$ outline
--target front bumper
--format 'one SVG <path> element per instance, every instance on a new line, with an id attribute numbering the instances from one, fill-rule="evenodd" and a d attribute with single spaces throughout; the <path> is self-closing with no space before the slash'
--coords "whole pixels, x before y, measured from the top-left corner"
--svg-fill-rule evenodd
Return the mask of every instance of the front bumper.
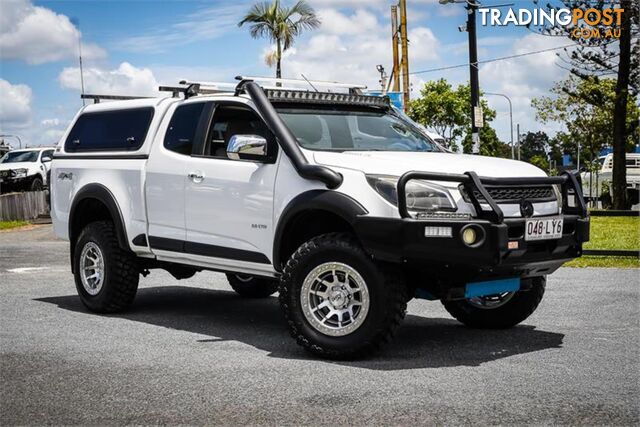
<path id="1" fill-rule="evenodd" d="M 562 238 L 558 239 L 530 242 L 524 241 L 524 231 L 525 219 L 504 219 L 502 223 L 495 223 L 485 220 L 434 220 L 398 219 L 363 216 L 358 218 L 353 226 L 366 251 L 379 260 L 396 263 L 403 263 L 407 268 L 419 270 L 428 270 L 438 276 L 439 280 L 455 285 L 471 281 L 499 277 L 526 277 L 550 274 L 567 261 L 580 256 L 582 252 L 582 243 L 589 240 L 589 219 L 573 215 L 563 215 L 564 223 Z M 461 232 L 467 225 L 474 225 L 483 229 L 485 237 L 483 243 L 473 247 L 468 246 L 462 241 Z M 452 227 L 452 237 L 426 237 L 424 231 L 426 226 Z M 513 248 L 516 244 L 518 249 L 509 249 L 511 242 Z"/>
<path id="2" fill-rule="evenodd" d="M 473 281 L 510 277 L 531 277 L 550 274 L 565 262 L 581 255 L 583 243 L 589 240 L 589 220 L 579 184 L 574 175 L 568 174 L 562 177 L 536 178 L 532 180 L 480 178 L 471 173 L 463 175 L 427 174 L 411 172 L 400 178 L 398 186 L 400 218 L 388 218 L 365 216 L 358 217 L 354 224 L 355 231 L 366 251 L 375 258 L 384 261 L 402 264 L 407 271 L 419 273 L 414 277 L 433 282 L 441 288 L 455 287 Z M 547 183 L 562 185 L 564 223 L 562 237 L 558 239 L 529 242 L 524 240 L 526 218 L 504 218 L 502 211 L 483 186 L 483 180 L 505 185 L 515 182 L 519 185 Z M 405 184 L 411 179 L 426 179 L 460 181 L 470 189 L 477 188 L 484 197 L 482 204 L 489 206 L 489 210 L 483 209 L 479 200 L 472 200 L 476 210 L 476 218 L 462 219 L 415 219 L 407 211 L 403 194 Z M 462 230 L 470 224 L 483 230 L 484 240 L 476 245 L 467 246 L 461 238 Z M 452 229 L 451 237 L 437 237 L 425 236 L 425 227 L 448 227 Z M 414 283 L 418 287 L 422 287 L 422 283 Z"/>

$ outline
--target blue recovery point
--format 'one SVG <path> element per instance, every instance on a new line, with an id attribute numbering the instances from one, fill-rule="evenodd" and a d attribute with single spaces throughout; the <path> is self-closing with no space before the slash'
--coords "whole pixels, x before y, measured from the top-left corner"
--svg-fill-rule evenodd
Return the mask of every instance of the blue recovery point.
<path id="1" fill-rule="evenodd" d="M 494 280 L 488 281 L 468 283 L 465 288 L 465 298 L 470 298 L 498 294 L 508 292 L 517 292 L 520 288 L 520 278 L 510 278 L 506 279 Z"/>

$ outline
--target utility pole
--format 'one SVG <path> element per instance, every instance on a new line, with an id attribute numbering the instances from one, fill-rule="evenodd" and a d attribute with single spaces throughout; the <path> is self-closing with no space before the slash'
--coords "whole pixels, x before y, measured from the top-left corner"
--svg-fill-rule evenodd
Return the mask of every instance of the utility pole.
<path id="1" fill-rule="evenodd" d="M 520 128 L 519 122 L 517 125 L 517 158 L 520 162 L 521 159 L 520 152 L 521 139 Z"/>
<path id="2" fill-rule="evenodd" d="M 391 79 L 393 82 L 393 92 L 400 92 L 400 75 L 399 54 L 398 49 L 399 39 L 398 28 L 397 5 L 393 5 L 391 8 L 392 39 L 393 61 L 393 66 L 391 75 Z"/>
<path id="3" fill-rule="evenodd" d="M 476 22 L 476 10 L 478 5 L 471 0 L 467 2 L 467 26 L 469 49 L 470 77 L 471 105 L 472 131 L 472 153 L 477 155 L 480 151 L 480 144 L 479 129 L 482 125 L 482 113 L 480 105 L 479 83 L 477 49 Z"/>
<path id="4" fill-rule="evenodd" d="M 409 64 L 408 53 L 408 45 L 407 22 L 406 0 L 399 0 L 400 14 L 400 33 L 402 56 L 401 62 L 403 86 L 403 91 L 404 95 L 403 102 L 405 113 L 408 109 L 410 98 Z"/>

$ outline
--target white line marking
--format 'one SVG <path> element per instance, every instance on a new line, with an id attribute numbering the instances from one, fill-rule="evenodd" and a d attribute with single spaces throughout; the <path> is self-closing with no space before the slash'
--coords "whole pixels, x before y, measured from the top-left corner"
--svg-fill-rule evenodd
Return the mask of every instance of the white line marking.
<path id="1" fill-rule="evenodd" d="M 10 273 L 23 274 L 41 271 L 63 271 L 67 269 L 61 266 L 55 266 L 49 267 L 43 266 L 41 267 L 23 267 L 19 268 L 7 269 L 6 271 Z"/>

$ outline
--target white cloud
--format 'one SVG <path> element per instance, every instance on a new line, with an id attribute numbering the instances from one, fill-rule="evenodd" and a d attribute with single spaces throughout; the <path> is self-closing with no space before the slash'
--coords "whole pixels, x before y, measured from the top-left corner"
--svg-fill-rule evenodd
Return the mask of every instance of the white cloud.
<path id="1" fill-rule="evenodd" d="M 3 130 L 14 128 L 19 128 L 27 126 L 31 122 L 32 112 L 31 107 L 32 95 L 32 91 L 29 86 L 22 84 L 18 84 L 14 85 L 3 79 L 0 79 L 0 92 L 3 96 L 0 96 L 0 125 Z"/>
<path id="2" fill-rule="evenodd" d="M 431 29 L 424 27 L 417 27 L 417 28 L 409 30 L 408 34 L 409 44 L 409 56 L 410 64 L 420 60 L 432 61 L 438 58 L 439 45 L 439 41 L 433 33 Z"/>
<path id="3" fill-rule="evenodd" d="M 116 69 L 109 70 L 95 67 L 91 68 L 85 68 L 83 73 L 84 77 L 85 93 L 129 95 L 157 95 L 158 83 L 152 71 L 148 68 L 138 68 L 126 62 L 122 62 Z M 76 90 L 80 90 L 81 86 L 79 67 L 66 67 L 59 75 L 58 79 L 62 87 Z"/>
<path id="4" fill-rule="evenodd" d="M 357 9 L 350 17 L 344 14 L 335 9 L 322 9 L 317 12 L 322 22 L 321 31 L 327 33 L 340 35 L 345 34 L 355 35 L 378 30 L 378 23 L 376 15 L 363 9 Z"/>
<path id="5" fill-rule="evenodd" d="M 185 16 L 178 22 L 170 25 L 162 26 L 162 30 L 146 30 L 143 34 L 126 38 L 114 45 L 118 49 L 135 52 L 154 53 L 164 52 L 172 48 L 203 40 L 211 40 L 234 31 L 239 31 L 237 24 L 248 9 L 248 5 L 242 2 L 238 2 L 206 8 Z"/>
<path id="6" fill-rule="evenodd" d="M 510 97 L 513 104 L 514 118 L 514 123 L 521 123 L 521 132 L 543 130 L 552 134 L 561 128 L 557 124 L 550 124 L 542 125 L 535 120 L 535 112 L 531 107 L 531 100 L 536 97 L 547 95 L 552 84 L 567 77 L 567 71 L 558 66 L 559 59 L 556 54 L 560 49 L 527 56 L 489 63 L 480 66 L 480 82 L 482 91 L 502 93 Z M 562 46 L 569 44 L 567 39 L 563 38 L 549 37 L 533 34 L 529 34 L 514 40 L 510 51 L 506 51 L 504 55 L 519 54 Z M 510 137 L 508 122 L 508 106 L 507 101 L 490 95 L 488 100 L 501 116 L 494 123 L 502 140 L 508 141 Z"/>
<path id="7" fill-rule="evenodd" d="M 41 121 L 41 125 L 47 127 L 55 127 L 60 125 L 60 120 L 57 118 L 53 118 L 51 119 L 45 119 Z"/>
<path id="8" fill-rule="evenodd" d="M 371 10 L 359 9 L 349 13 L 328 8 L 319 10 L 322 21 L 321 27 L 309 38 L 296 45 L 283 62 L 283 73 L 284 77 L 300 78 L 302 74 L 311 79 L 345 81 L 349 83 L 363 83 L 374 90 L 379 88 L 379 76 L 375 66 L 381 64 L 386 68 L 387 72 L 391 73 L 391 57 L 392 47 L 390 29 L 386 18 L 382 21 Z M 410 67 L 424 65 L 425 60 L 431 63 L 438 60 L 439 50 L 439 41 L 428 27 L 410 27 Z"/>
<path id="9" fill-rule="evenodd" d="M 78 41 L 81 36 L 80 32 L 71 22 L 67 16 L 56 13 L 49 9 L 33 5 L 29 0 L 3 0 L 2 11 L 0 18 L 0 58 L 22 60 L 30 64 L 39 64 L 56 61 L 77 56 Z M 101 58 L 106 56 L 106 52 L 98 46 L 92 43 L 83 43 L 83 56 L 88 59 Z"/>

